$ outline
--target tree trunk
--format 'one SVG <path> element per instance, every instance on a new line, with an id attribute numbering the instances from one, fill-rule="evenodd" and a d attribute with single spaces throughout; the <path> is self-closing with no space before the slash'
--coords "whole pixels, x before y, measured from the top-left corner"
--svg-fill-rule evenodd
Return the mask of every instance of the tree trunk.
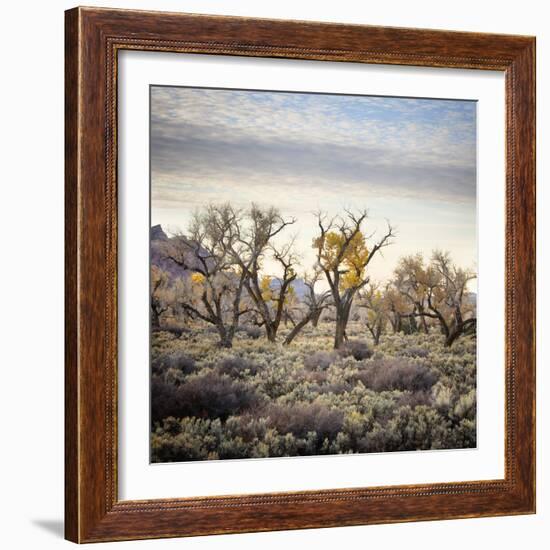
<path id="1" fill-rule="evenodd" d="M 232 341 L 230 338 L 226 337 L 224 339 L 220 340 L 220 347 L 226 348 L 228 349 L 232 348 Z"/>
<path id="2" fill-rule="evenodd" d="M 222 325 L 217 325 L 217 327 L 220 339 L 219 346 L 225 348 L 232 348 L 233 339 L 234 335 L 234 330 L 228 330 Z"/>
<path id="3" fill-rule="evenodd" d="M 343 346 L 345 337 L 345 331 L 341 325 L 341 323 L 337 325 L 335 333 L 334 345 L 334 349 L 339 349 Z"/>
<path id="4" fill-rule="evenodd" d="M 335 335 L 334 344 L 334 349 L 338 349 L 341 348 L 344 342 L 345 329 L 343 324 L 343 320 L 337 318 L 336 323 Z"/>
<path id="5" fill-rule="evenodd" d="M 427 317 L 423 316 L 421 317 L 422 321 L 422 326 L 425 334 L 428 334 L 428 328 L 426 318 Z"/>
<path id="6" fill-rule="evenodd" d="M 266 322 L 265 325 L 266 330 L 266 334 L 268 341 L 273 343 L 277 341 L 276 340 L 277 330 L 272 322 Z"/>
<path id="7" fill-rule="evenodd" d="M 334 349 L 338 349 L 341 348 L 345 340 L 347 340 L 346 331 L 350 313 L 352 300 L 349 299 L 344 302 L 339 303 L 336 309 L 336 323 L 334 345 Z"/>
<path id="8" fill-rule="evenodd" d="M 382 328 L 380 324 L 378 324 L 375 330 L 373 335 L 374 345 L 376 346 L 379 344 L 382 330 Z"/>
<path id="9" fill-rule="evenodd" d="M 382 331 L 382 327 L 380 323 L 376 322 L 374 326 L 367 324 L 367 328 L 372 336 L 373 342 L 373 343 L 376 347 L 379 343 Z"/>
<path id="10" fill-rule="evenodd" d="M 455 341 L 462 333 L 462 327 L 458 327 L 453 330 L 450 330 L 448 335 L 446 336 L 445 345 L 447 347 L 451 347 Z"/>
<path id="11" fill-rule="evenodd" d="M 301 321 L 297 323 L 289 334 L 288 334 L 283 343 L 285 346 L 290 344 L 293 340 L 299 333 L 308 323 L 312 318 L 311 316 L 305 316 Z"/>
<path id="12" fill-rule="evenodd" d="M 344 314 L 344 312 L 342 312 L 337 309 L 336 320 L 335 334 L 334 343 L 334 349 L 338 349 L 342 347 L 343 344 L 346 337 L 346 333 L 347 319 Z"/>
<path id="13" fill-rule="evenodd" d="M 401 314 L 397 313 L 394 313 L 394 315 L 393 319 L 390 319 L 392 328 L 394 334 L 396 334 L 402 331 L 402 318 Z"/>
<path id="14" fill-rule="evenodd" d="M 153 328 L 158 328 L 160 325 L 160 317 L 155 308 L 151 306 L 151 324 Z"/>
<path id="15" fill-rule="evenodd" d="M 315 328 L 317 328 L 320 317 L 321 316 L 322 310 L 320 310 L 314 314 L 311 319 L 312 326 Z"/>

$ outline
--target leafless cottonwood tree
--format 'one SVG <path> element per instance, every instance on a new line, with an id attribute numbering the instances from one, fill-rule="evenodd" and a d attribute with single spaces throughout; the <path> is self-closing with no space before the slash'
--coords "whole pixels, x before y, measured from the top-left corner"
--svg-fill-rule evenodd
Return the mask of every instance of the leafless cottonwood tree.
<path id="1" fill-rule="evenodd" d="M 403 325 L 402 326 L 403 319 L 408 317 L 411 310 L 410 305 L 396 286 L 391 282 L 386 284 L 384 291 L 384 301 L 386 308 L 388 320 L 394 334 L 402 331 Z"/>
<path id="2" fill-rule="evenodd" d="M 293 240 L 281 245 L 276 245 L 273 240 L 287 227 L 296 223 L 294 218 L 284 219 L 278 209 L 273 207 L 265 209 L 253 204 L 246 214 L 246 224 L 237 228 L 237 233 L 231 247 L 231 254 L 244 277 L 244 285 L 261 321 L 259 323 L 265 328 L 267 339 L 271 342 L 275 342 L 278 330 L 282 320 L 286 301 L 291 291 L 292 282 L 297 278 L 295 269 L 298 262 L 298 258 L 294 251 L 294 244 Z M 267 255 L 279 265 L 281 273 L 279 277 L 272 277 L 261 274 L 263 264 Z"/>
<path id="3" fill-rule="evenodd" d="M 243 295 L 247 273 L 239 268 L 231 252 L 239 233 L 239 227 L 242 222 L 242 213 L 228 204 L 208 206 L 194 214 L 189 229 L 188 235 L 178 234 L 171 238 L 165 246 L 165 256 L 179 266 L 191 273 L 188 291 L 179 296 L 181 308 L 194 319 L 199 319 L 216 327 L 222 347 L 231 347 L 240 317 L 249 310 L 242 306 Z"/>
<path id="4" fill-rule="evenodd" d="M 284 345 L 289 345 L 298 335 L 305 326 L 311 322 L 313 326 L 317 326 L 319 318 L 322 313 L 330 304 L 331 292 L 327 291 L 317 294 L 315 287 L 320 278 L 321 274 L 317 271 L 310 276 L 306 275 L 303 279 L 305 285 L 307 289 L 307 293 L 304 297 L 304 303 L 306 310 L 303 316 L 294 326 L 283 342 Z"/>
<path id="5" fill-rule="evenodd" d="M 405 256 L 401 258 L 394 272 L 394 277 L 393 284 L 401 296 L 406 299 L 409 306 L 409 311 L 400 317 L 409 320 L 409 328 L 417 330 L 417 318 L 420 322 L 422 328 L 426 334 L 428 331 L 428 324 L 426 319 L 430 317 L 427 311 L 427 284 L 434 275 L 424 265 L 424 261 L 421 254 Z"/>
<path id="6" fill-rule="evenodd" d="M 477 320 L 474 306 L 468 299 L 467 284 L 477 276 L 473 271 L 466 270 L 458 267 L 451 261 L 449 253 L 440 251 L 434 251 L 431 263 L 433 268 L 439 276 L 439 285 L 434 287 L 428 293 L 428 307 L 436 316 L 442 326 L 442 330 L 446 338 L 446 345 L 450 347 L 458 337 L 476 329 Z"/>
<path id="7" fill-rule="evenodd" d="M 151 324 L 153 329 L 158 329 L 160 325 L 161 316 L 169 310 L 173 303 L 174 299 L 174 292 L 169 283 L 169 275 L 158 266 L 154 265 L 151 268 L 151 274 L 150 283 L 151 287 L 150 294 L 151 299 L 150 303 L 151 307 Z"/>
<path id="8" fill-rule="evenodd" d="M 370 281 L 366 271 L 367 266 L 382 248 L 391 244 L 391 239 L 394 235 L 393 229 L 389 223 L 385 234 L 369 248 L 366 242 L 375 235 L 364 236 L 362 229 L 363 222 L 367 219 L 367 210 L 356 213 L 346 210 L 344 216 L 338 216 L 331 219 L 321 212 L 315 214 L 319 230 L 319 236 L 313 240 L 313 247 L 316 251 L 318 268 L 322 271 L 328 283 L 331 293 L 336 315 L 336 320 L 334 344 L 335 349 L 340 348 L 346 338 L 346 329 L 352 304 L 357 292 Z"/>
<path id="9" fill-rule="evenodd" d="M 384 295 L 380 290 L 378 284 L 370 283 L 359 293 L 359 307 L 366 309 L 366 316 L 365 323 L 367 328 L 373 339 L 374 345 L 378 345 L 380 341 L 381 336 L 385 330 L 388 319 L 388 314 L 387 303 Z"/>
<path id="10" fill-rule="evenodd" d="M 475 331 L 476 325 L 475 306 L 469 298 L 468 283 L 477 277 L 475 272 L 457 267 L 451 260 L 449 253 L 435 250 L 429 264 L 425 266 L 421 254 L 402 258 L 396 270 L 396 286 L 412 305 L 413 310 L 408 316 L 421 318 L 425 324 L 426 319 L 433 319 L 437 321 L 445 338 L 445 345 L 450 347 L 460 335 Z"/>

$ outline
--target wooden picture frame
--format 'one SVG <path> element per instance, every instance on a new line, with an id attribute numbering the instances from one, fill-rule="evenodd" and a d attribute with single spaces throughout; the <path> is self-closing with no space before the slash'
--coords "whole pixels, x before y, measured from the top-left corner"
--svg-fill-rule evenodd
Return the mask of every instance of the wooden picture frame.
<path id="1" fill-rule="evenodd" d="M 443 519 L 535 513 L 535 41 L 534 37 L 227 17 L 90 8 L 76 8 L 66 12 L 66 172 L 66 386 L 65 401 L 66 473 L 65 520 L 66 538 L 75 542 L 91 542 Z M 417 485 L 137 501 L 119 501 L 117 490 L 117 53 L 126 49 L 238 56 L 250 56 L 503 71 L 506 79 L 506 346 L 505 479 Z"/>

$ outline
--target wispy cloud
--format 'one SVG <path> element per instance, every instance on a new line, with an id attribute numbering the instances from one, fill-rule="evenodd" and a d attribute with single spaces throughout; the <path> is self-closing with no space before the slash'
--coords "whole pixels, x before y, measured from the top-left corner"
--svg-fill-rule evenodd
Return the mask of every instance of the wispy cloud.
<path id="1" fill-rule="evenodd" d="M 192 180 L 202 185 L 228 179 L 237 181 L 246 186 L 261 186 L 269 178 L 271 186 L 276 183 L 332 189 L 347 185 L 367 187 L 371 193 L 386 196 L 404 195 L 443 200 L 473 201 L 475 197 L 475 106 L 472 102 L 302 94 L 155 87 L 152 91 L 152 165 L 155 193 L 169 200 L 178 200 L 179 188 L 175 183 Z"/>
<path id="2" fill-rule="evenodd" d="M 459 243 L 455 237 L 447 239 L 458 250 L 475 250 L 476 148 L 476 107 L 474 102 L 450 100 L 420 99 L 167 87 L 152 87 L 151 92 L 151 151 L 153 218 L 182 227 L 191 210 L 207 202 L 230 200 L 237 203 L 270 202 L 295 215 L 309 213 L 318 206 L 328 210 L 341 204 L 375 207 L 379 216 L 389 217 L 397 224 L 401 219 L 406 227 L 418 227 L 418 235 L 433 232 L 433 222 L 452 218 L 464 236 Z M 425 218 L 428 210 L 431 214 L 430 229 Z M 429 236 L 424 246 L 432 246 Z M 450 229 L 441 233 L 451 235 Z"/>

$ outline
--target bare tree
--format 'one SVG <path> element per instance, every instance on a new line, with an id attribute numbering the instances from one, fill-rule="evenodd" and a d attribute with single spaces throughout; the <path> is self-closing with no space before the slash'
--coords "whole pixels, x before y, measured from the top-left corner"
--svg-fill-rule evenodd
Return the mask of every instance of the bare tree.
<path id="1" fill-rule="evenodd" d="M 408 302 L 410 310 L 402 315 L 402 319 L 407 318 L 411 329 L 417 330 L 416 318 L 420 320 L 422 329 L 427 333 L 428 329 L 427 319 L 429 316 L 427 310 L 428 305 L 427 300 L 427 286 L 433 278 L 433 274 L 429 268 L 424 266 L 423 256 L 419 253 L 415 255 L 406 256 L 400 259 L 399 263 L 394 273 L 394 279 L 393 283 L 395 287 L 401 295 Z"/>
<path id="2" fill-rule="evenodd" d="M 296 324 L 295 317 L 300 309 L 300 302 L 297 296 L 296 290 L 292 284 L 289 287 L 284 301 L 282 317 L 285 328 L 289 323 L 293 326 L 297 325 Z"/>
<path id="3" fill-rule="evenodd" d="M 475 330 L 477 322 L 475 309 L 473 303 L 467 299 L 468 295 L 467 286 L 470 281 L 476 278 L 476 274 L 472 271 L 462 269 L 452 263 L 449 253 L 435 250 L 432 256 L 432 268 L 440 278 L 439 285 L 430 288 L 428 294 L 428 307 L 436 316 L 442 327 L 442 331 L 446 337 L 446 345 L 450 347 L 459 336 L 468 332 Z"/>
<path id="4" fill-rule="evenodd" d="M 392 332 L 395 333 L 401 332 L 403 327 L 402 323 L 404 318 L 408 318 L 411 309 L 409 304 L 403 295 L 395 285 L 391 282 L 386 284 L 384 292 L 384 300 L 388 319 L 392 328 Z"/>
<path id="5" fill-rule="evenodd" d="M 231 347 L 240 316 L 247 312 L 247 308 L 242 306 L 243 292 L 247 275 L 236 263 L 231 253 L 239 232 L 239 226 L 242 222 L 242 213 L 227 203 L 220 205 L 211 205 L 195 213 L 191 222 L 188 235 L 179 234 L 170 239 L 165 246 L 165 257 L 191 273 L 188 290 L 180 296 L 180 305 L 192 319 L 199 319 L 216 327 L 222 347 Z"/>
<path id="6" fill-rule="evenodd" d="M 336 322 L 334 344 L 335 349 L 340 348 L 346 338 L 346 329 L 352 304 L 357 292 L 369 282 L 369 278 L 366 272 L 366 268 L 376 254 L 384 247 L 391 244 L 391 239 L 394 235 L 393 229 L 389 223 L 387 230 L 383 237 L 375 242 L 372 248 L 368 249 L 367 242 L 374 234 L 365 237 L 362 231 L 362 225 L 368 216 L 365 210 L 356 213 L 346 210 L 345 216 L 328 219 L 326 215 L 320 212 L 316 214 L 320 234 L 312 243 L 317 252 L 317 265 L 324 274 L 329 285 L 336 314 Z"/>
<path id="7" fill-rule="evenodd" d="M 426 266 L 421 255 L 411 256 L 402 259 L 396 271 L 396 285 L 413 306 L 413 310 L 408 316 L 412 318 L 420 317 L 427 328 L 426 319 L 433 319 L 437 321 L 445 338 L 445 345 L 449 347 L 463 334 L 474 331 L 476 327 L 476 319 L 475 308 L 468 291 L 468 283 L 477 277 L 474 272 L 457 267 L 451 260 L 449 253 L 436 250 L 432 255 L 430 263 Z"/>
<path id="8" fill-rule="evenodd" d="M 378 345 L 382 334 L 385 329 L 388 320 L 387 311 L 387 305 L 385 297 L 381 291 L 378 284 L 370 283 L 367 286 L 359 295 L 360 301 L 358 306 L 366 309 L 366 315 L 365 324 L 374 341 L 374 345 Z"/>
<path id="9" fill-rule="evenodd" d="M 231 246 L 231 256 L 243 275 L 245 288 L 255 308 L 260 319 L 259 324 L 264 327 L 269 341 L 275 342 L 277 334 L 283 315 L 287 299 L 291 291 L 292 282 L 296 279 L 295 268 L 299 260 L 294 252 L 294 241 L 281 245 L 275 245 L 274 240 L 286 227 L 295 223 L 295 219 L 284 219 L 275 207 L 264 209 L 254 204 L 246 214 L 247 224 L 243 227 L 237 227 L 237 232 Z M 272 276 L 262 275 L 261 270 L 267 256 L 280 266 L 281 276 Z"/>
<path id="10" fill-rule="evenodd" d="M 151 288 L 150 292 L 151 318 L 151 324 L 153 329 L 159 328 L 161 324 L 161 316 L 167 312 L 173 304 L 174 298 L 174 292 L 169 283 L 169 276 L 166 272 L 156 265 L 151 265 L 151 277 L 150 282 Z"/>
<path id="11" fill-rule="evenodd" d="M 283 342 L 284 345 L 289 345 L 307 324 L 311 322 L 313 326 L 316 326 L 322 311 L 330 305 L 331 291 L 326 291 L 319 294 L 314 289 L 320 278 L 320 274 L 317 270 L 312 276 L 304 276 L 304 284 L 307 289 L 307 293 L 304 299 L 304 304 L 307 308 L 305 313 L 300 320 L 294 326 Z"/>

